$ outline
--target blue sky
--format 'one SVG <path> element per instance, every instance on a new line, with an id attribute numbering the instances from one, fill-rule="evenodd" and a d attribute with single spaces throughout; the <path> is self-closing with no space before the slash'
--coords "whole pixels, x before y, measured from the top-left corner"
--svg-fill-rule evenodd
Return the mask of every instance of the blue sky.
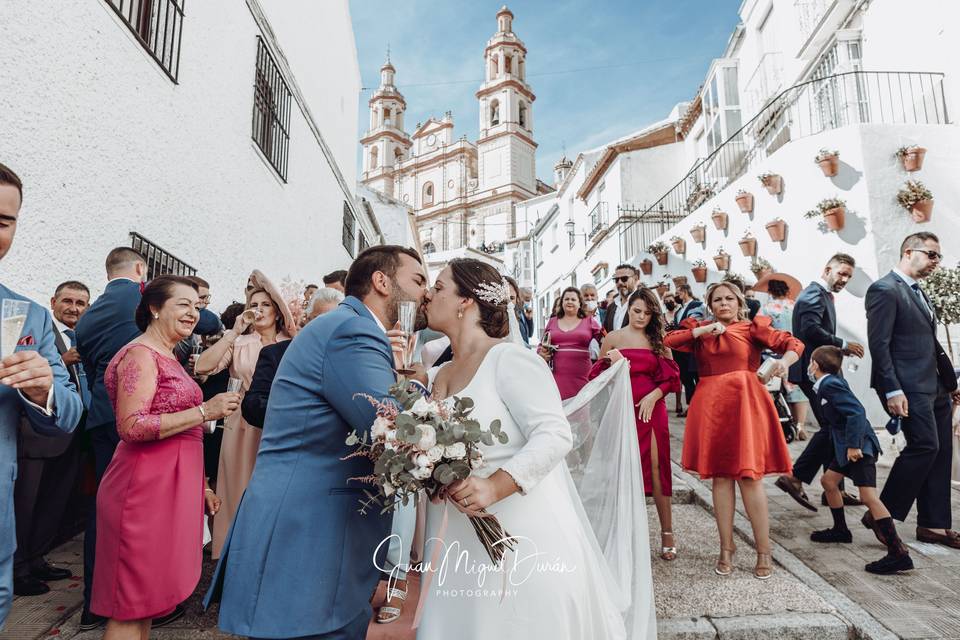
<path id="1" fill-rule="evenodd" d="M 534 106 L 534 138 L 538 142 L 537 173 L 545 182 L 552 183 L 552 169 L 565 147 L 568 157 L 628 134 L 667 116 L 675 103 L 691 99 L 702 81 L 712 58 L 720 56 L 738 20 L 736 12 L 741 0 L 517 0 L 507 4 L 515 15 L 514 30 L 527 47 L 527 79 L 537 97 Z M 397 85 L 407 100 L 406 131 L 411 134 L 417 122 L 453 110 L 456 137 L 478 138 L 478 107 L 474 95 L 483 78 L 483 48 L 496 29 L 495 15 L 503 0 L 350 0 L 350 4 L 364 88 L 376 88 L 388 42 L 397 72 Z M 361 130 L 367 129 L 369 91 L 362 91 L 359 105 Z"/>

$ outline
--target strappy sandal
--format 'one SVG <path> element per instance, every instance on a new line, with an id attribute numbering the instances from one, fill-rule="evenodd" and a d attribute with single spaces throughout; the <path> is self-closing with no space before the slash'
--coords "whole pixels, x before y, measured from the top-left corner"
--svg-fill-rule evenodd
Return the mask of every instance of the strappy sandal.
<path id="1" fill-rule="evenodd" d="M 671 561 L 676 559 L 677 555 L 677 550 L 676 546 L 667 546 L 663 545 L 662 544 L 660 558 L 666 561 Z M 663 537 L 666 536 L 673 538 L 673 532 L 663 531 L 661 534 L 661 540 L 663 543 Z"/>
<path id="2" fill-rule="evenodd" d="M 736 547 L 728 549 L 721 547 L 721 551 L 715 567 L 715 573 L 720 576 L 727 576 L 731 574 L 733 570 L 733 559 Z"/>
<path id="3" fill-rule="evenodd" d="M 757 561 L 754 570 L 754 577 L 760 580 L 768 580 L 772 575 L 772 557 L 770 553 L 758 551 L 757 554 Z"/>
<path id="4" fill-rule="evenodd" d="M 382 606 L 378 609 L 375 621 L 380 624 L 387 624 L 396 620 L 401 616 L 402 610 L 402 603 L 407 599 L 407 593 L 405 589 L 403 590 L 395 588 L 388 588 L 386 604 Z M 397 606 L 389 605 L 392 600 L 399 600 Z"/>

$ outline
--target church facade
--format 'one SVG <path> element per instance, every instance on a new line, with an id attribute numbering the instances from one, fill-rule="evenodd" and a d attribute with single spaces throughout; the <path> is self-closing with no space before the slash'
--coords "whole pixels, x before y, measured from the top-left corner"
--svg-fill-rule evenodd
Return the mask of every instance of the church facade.
<path id="1" fill-rule="evenodd" d="M 526 47 L 513 31 L 513 13 L 505 6 L 496 14 L 497 32 L 488 40 L 483 54 L 484 81 L 476 93 L 479 121 L 479 136 L 475 143 L 455 136 L 452 112 L 416 125 L 408 135 L 404 120 L 407 103 L 395 84 L 396 70 L 389 60 L 381 67 L 380 85 L 369 100 L 369 129 L 360 141 L 363 147 L 363 168 L 359 182 L 410 206 L 415 213 L 421 244 L 428 259 L 445 259 L 476 252 L 502 257 L 505 244 L 528 231 L 517 224 L 514 204 L 552 189 L 536 178 L 533 106 L 536 97 L 526 79 Z"/>

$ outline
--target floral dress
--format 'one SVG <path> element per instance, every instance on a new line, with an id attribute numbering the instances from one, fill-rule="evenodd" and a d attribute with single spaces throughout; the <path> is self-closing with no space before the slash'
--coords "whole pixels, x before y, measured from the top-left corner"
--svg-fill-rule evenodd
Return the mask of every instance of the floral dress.
<path id="1" fill-rule="evenodd" d="M 784 331 L 792 332 L 792 315 L 795 302 L 789 298 L 777 299 L 770 299 L 761 309 L 760 314 L 771 318 L 773 328 Z M 792 404 L 794 403 L 809 402 L 798 386 L 784 379 L 784 389 L 787 402 Z"/>

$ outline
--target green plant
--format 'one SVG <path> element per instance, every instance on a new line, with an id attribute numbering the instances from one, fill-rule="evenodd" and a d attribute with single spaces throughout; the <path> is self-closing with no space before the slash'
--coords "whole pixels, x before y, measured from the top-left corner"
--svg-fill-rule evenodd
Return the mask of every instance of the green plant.
<path id="1" fill-rule="evenodd" d="M 942 267 L 936 270 L 928 277 L 920 281 L 920 285 L 929 298 L 936 312 L 938 321 L 944 325 L 947 332 L 947 342 L 949 346 L 951 359 L 954 359 L 952 344 L 949 334 L 949 325 L 960 323 L 960 263 L 956 268 Z"/>
<path id="2" fill-rule="evenodd" d="M 692 268 L 696 269 L 701 268 L 705 268 L 707 267 L 706 262 L 702 259 L 698 259 L 692 262 Z"/>
<path id="3" fill-rule="evenodd" d="M 847 203 L 843 200 L 838 198 L 827 198 L 819 202 L 814 209 L 808 211 L 803 215 L 807 218 L 814 218 L 822 216 L 829 210 L 837 208 L 845 208 Z"/>
<path id="4" fill-rule="evenodd" d="M 897 158 L 902 158 L 906 155 L 922 148 L 919 145 L 913 144 L 911 145 L 903 146 L 899 147 L 896 153 Z"/>
<path id="5" fill-rule="evenodd" d="M 766 259 L 762 258 L 758 258 L 750 267 L 751 272 L 756 276 L 760 273 L 765 270 L 769 270 L 773 271 L 774 269 L 773 265 L 769 263 Z"/>
<path id="6" fill-rule="evenodd" d="M 908 180 L 904 186 L 897 192 L 897 202 L 904 208 L 910 210 L 917 202 L 933 199 L 933 194 L 922 182 L 913 180 Z"/>
<path id="7" fill-rule="evenodd" d="M 653 243 L 648 247 L 647 251 L 652 254 L 666 253 L 668 250 L 667 244 L 662 241 L 658 241 Z"/>
<path id="8" fill-rule="evenodd" d="M 832 150 L 824 148 L 821 148 L 818 152 L 814 160 L 815 163 L 819 163 L 832 157 L 836 157 L 838 158 L 840 154 L 838 150 Z"/>

